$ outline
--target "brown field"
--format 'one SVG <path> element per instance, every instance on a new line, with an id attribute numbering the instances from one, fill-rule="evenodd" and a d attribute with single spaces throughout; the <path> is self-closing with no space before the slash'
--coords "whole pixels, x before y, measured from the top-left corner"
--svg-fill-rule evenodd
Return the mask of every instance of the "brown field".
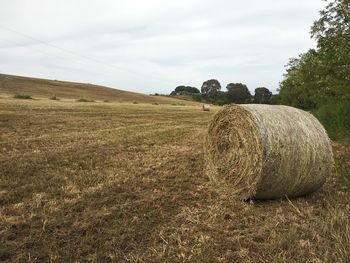
<path id="1" fill-rule="evenodd" d="M 35 78 L 25 77 L 10 75 L 0 74 L 0 94 L 4 94 L 6 96 L 12 96 L 17 93 L 23 95 L 29 95 L 38 98 L 49 98 L 55 96 L 61 99 L 78 99 L 83 98 L 89 100 L 98 100 L 102 101 L 106 100 L 120 102 L 150 103 L 167 104 L 176 104 L 193 105 L 194 103 L 190 101 L 182 100 L 161 96 L 150 96 L 138 93 L 130 92 L 91 84 L 70 82 L 54 80 L 50 80 Z"/>
<path id="2" fill-rule="evenodd" d="M 350 170 L 349 148 L 339 144 L 333 144 L 337 161 L 337 170 L 321 190 L 309 196 L 288 200 L 238 202 L 222 195 L 204 174 L 203 138 L 209 121 L 216 110 L 204 113 L 198 103 L 191 106 L 121 103 L 79 103 L 72 100 L 51 101 L 47 99 L 18 100 L 0 94 L 0 261 L 11 262 L 350 262 L 350 205 L 345 176 Z"/>

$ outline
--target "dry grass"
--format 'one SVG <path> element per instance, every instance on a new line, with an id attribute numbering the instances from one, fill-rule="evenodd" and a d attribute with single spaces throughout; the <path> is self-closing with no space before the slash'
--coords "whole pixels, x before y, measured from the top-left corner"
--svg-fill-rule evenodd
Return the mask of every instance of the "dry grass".
<path id="1" fill-rule="evenodd" d="M 200 106 L 181 106 L 122 103 L 85 103 L 45 100 L 17 100 L 0 96 L 0 261 L 9 262 L 350 262 L 350 210 L 349 201 L 343 179 L 335 174 L 318 192 L 303 198 L 262 202 L 239 202 L 228 199 L 215 190 L 203 172 L 203 149 L 202 144 L 210 118 L 217 108 L 210 112 L 203 112 Z M 335 145 L 335 156 L 342 162 L 348 162 L 346 147 Z"/>
<path id="2" fill-rule="evenodd" d="M 49 98 L 56 96 L 62 99 L 75 99 L 84 98 L 88 100 L 96 100 L 103 101 L 105 100 L 121 102 L 127 102 L 134 101 L 140 103 L 179 104 L 194 105 L 194 101 L 188 101 L 162 96 L 152 96 L 110 88 L 92 84 L 61 81 L 26 77 L 10 75 L 0 74 L 0 93 L 11 96 L 15 94 L 27 94 L 35 98 Z"/>

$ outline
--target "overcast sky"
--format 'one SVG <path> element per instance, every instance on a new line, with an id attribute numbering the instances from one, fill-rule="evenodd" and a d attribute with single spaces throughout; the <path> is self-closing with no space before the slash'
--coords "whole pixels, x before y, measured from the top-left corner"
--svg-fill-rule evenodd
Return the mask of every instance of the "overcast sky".
<path id="1" fill-rule="evenodd" d="M 69 1 L 57 0 L 0 0 L 0 73 L 12 74 L 99 84 L 144 93 L 169 93 L 178 85 L 190 85 L 200 88 L 203 81 L 213 78 L 218 79 L 224 89 L 229 82 L 241 82 L 247 84 L 251 91 L 260 86 L 268 87 L 272 92 L 276 90 L 284 72 L 284 66 L 290 57 L 294 57 L 316 45 L 309 35 L 311 23 L 318 18 L 318 13 L 326 4 L 320 0 L 180 0 L 173 1 L 167 0 L 105 0 L 101 1 L 73 0 Z"/>

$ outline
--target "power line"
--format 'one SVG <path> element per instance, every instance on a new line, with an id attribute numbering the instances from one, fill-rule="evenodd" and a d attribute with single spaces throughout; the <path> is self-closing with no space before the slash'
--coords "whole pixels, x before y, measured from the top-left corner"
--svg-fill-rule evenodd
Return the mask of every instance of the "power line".
<path id="1" fill-rule="evenodd" d="M 94 58 L 89 57 L 85 55 L 82 55 L 67 49 L 61 47 L 41 40 L 23 33 L 16 30 L 11 29 L 7 27 L 0 25 L 0 29 L 16 34 L 33 41 L 39 43 L 61 51 L 62 52 L 67 53 L 74 56 L 87 60 L 115 69 L 130 73 L 138 76 L 142 75 L 149 78 L 150 77 L 153 79 L 164 82 L 166 80 L 156 77 L 148 75 L 150 74 L 139 73 L 129 69 L 122 67 L 116 66 Z"/>

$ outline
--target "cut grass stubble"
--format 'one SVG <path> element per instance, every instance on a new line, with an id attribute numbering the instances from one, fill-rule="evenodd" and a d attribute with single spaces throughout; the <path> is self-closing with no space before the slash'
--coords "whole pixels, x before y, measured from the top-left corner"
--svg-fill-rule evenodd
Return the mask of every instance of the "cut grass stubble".
<path id="1" fill-rule="evenodd" d="M 343 181 L 334 176 L 316 193 L 304 198 L 263 202 L 240 202 L 229 200 L 218 191 L 203 172 L 204 164 L 203 142 L 209 121 L 216 109 L 208 113 L 202 111 L 201 106 L 182 106 L 121 103 L 79 103 L 66 101 L 1 99 L 0 104 L 0 200 L 1 206 L 0 229 L 0 259 L 5 262 L 35 261 L 40 262 L 273 262 L 345 262 L 349 258 L 350 244 L 349 205 Z M 343 148 L 335 147 L 335 157 L 343 156 Z"/>

